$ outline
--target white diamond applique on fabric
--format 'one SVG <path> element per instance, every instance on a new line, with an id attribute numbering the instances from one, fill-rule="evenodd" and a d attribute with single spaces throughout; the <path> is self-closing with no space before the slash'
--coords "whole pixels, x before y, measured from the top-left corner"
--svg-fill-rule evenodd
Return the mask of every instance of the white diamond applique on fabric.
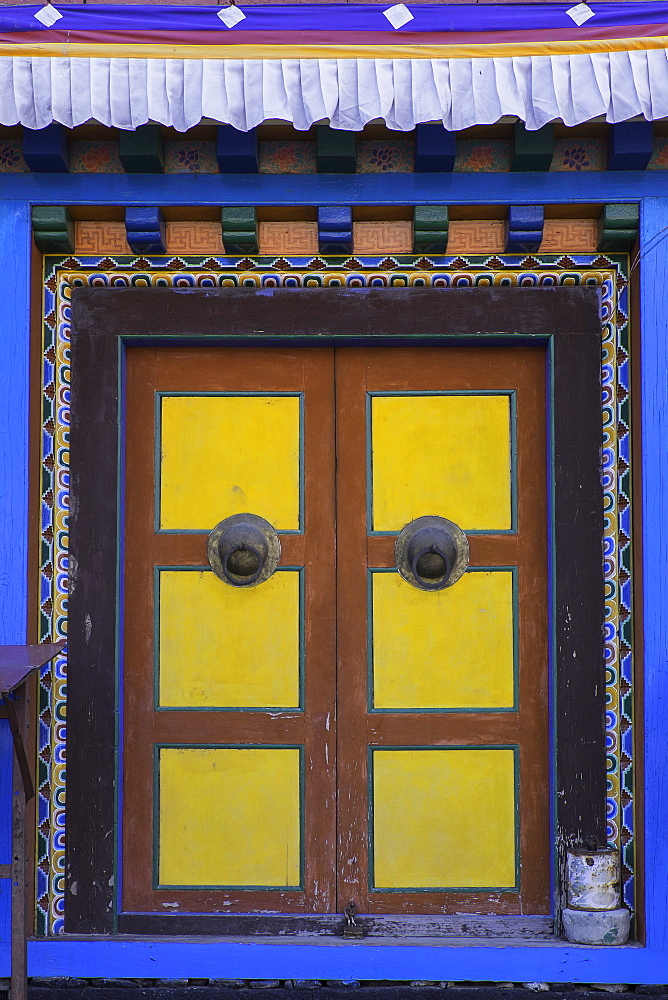
<path id="1" fill-rule="evenodd" d="M 403 2 L 394 5 L 383 11 L 383 14 L 394 28 L 398 29 L 410 21 L 414 19 L 414 15 L 410 11 Z"/>

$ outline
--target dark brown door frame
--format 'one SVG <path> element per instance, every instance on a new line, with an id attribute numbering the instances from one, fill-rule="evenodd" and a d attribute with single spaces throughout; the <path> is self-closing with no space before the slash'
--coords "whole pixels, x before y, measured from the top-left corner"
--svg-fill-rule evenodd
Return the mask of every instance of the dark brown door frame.
<path id="1" fill-rule="evenodd" d="M 65 925 L 68 933 L 198 933 L 231 934 L 306 931 L 334 934 L 341 921 L 332 916 L 176 915 L 117 914 L 114 885 L 117 793 L 117 704 L 118 639 L 123 611 L 118 591 L 121 466 L 119 462 L 123 405 L 123 355 L 125 343 L 192 343 L 288 345 L 359 344 L 429 345 L 467 342 L 509 344 L 542 341 L 548 344 L 552 449 L 552 626 L 553 644 L 556 842 L 561 848 L 590 836 L 605 842 L 605 756 L 603 635 L 604 589 L 602 559 L 603 505 L 600 475 L 601 423 L 600 397 L 601 333 L 596 287 L 545 288 L 417 289 L 190 289 L 82 288 L 72 290 L 72 383 L 68 712 L 68 820 Z M 517 933 L 517 918 L 494 917 L 490 933 Z M 370 932 L 393 933 L 387 918 L 366 918 Z M 445 922 L 429 932 L 448 932 Z"/>

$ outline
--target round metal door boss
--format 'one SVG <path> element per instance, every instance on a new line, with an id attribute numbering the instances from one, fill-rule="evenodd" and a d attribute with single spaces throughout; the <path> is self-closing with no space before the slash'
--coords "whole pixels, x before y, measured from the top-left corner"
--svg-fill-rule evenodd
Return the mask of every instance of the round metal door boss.
<path id="1" fill-rule="evenodd" d="M 395 546 L 395 562 L 400 575 L 409 583 L 418 589 L 436 591 L 446 589 L 458 581 L 465 572 L 469 562 L 469 545 L 465 534 L 455 523 L 436 515 L 418 517 L 405 526 L 397 538 Z"/>
<path id="2" fill-rule="evenodd" d="M 280 540 L 276 531 L 264 518 L 248 513 L 242 513 L 225 518 L 214 527 L 209 536 L 207 548 L 208 559 L 212 570 L 223 582 L 235 587 L 247 587 L 256 586 L 266 581 L 276 570 L 281 554 Z"/>

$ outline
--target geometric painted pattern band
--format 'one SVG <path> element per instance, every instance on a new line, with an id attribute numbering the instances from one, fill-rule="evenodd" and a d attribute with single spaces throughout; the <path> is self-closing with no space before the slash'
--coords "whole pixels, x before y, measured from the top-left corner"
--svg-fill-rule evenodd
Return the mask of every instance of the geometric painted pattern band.
<path id="1" fill-rule="evenodd" d="M 55 641 L 67 637 L 67 614 L 70 381 L 70 299 L 72 287 L 454 287 L 593 285 L 600 289 L 602 344 L 602 434 L 604 519 L 607 808 L 607 836 L 622 851 L 624 902 L 634 907 L 633 697 L 633 631 L 630 468 L 630 392 L 628 256 L 576 253 L 567 255 L 444 256 L 239 258 L 206 255 L 175 257 L 45 256 L 41 361 L 42 383 L 39 551 L 39 642 Z M 66 772 L 65 759 L 67 670 L 66 651 L 42 670 L 39 699 L 36 889 L 38 936 L 63 933 L 66 817 Z"/>

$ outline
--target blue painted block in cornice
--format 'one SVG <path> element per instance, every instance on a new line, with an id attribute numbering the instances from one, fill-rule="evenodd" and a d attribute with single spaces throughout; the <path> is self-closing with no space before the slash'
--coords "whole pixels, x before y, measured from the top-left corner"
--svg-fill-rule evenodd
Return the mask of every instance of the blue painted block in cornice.
<path id="1" fill-rule="evenodd" d="M 322 206 L 318 208 L 318 219 L 319 229 L 328 230 L 349 227 L 352 225 L 352 210 L 350 206 Z"/>
<path id="2" fill-rule="evenodd" d="M 509 207 L 507 216 L 508 228 L 512 231 L 534 232 L 538 230 L 542 231 L 544 223 L 544 210 L 543 206 L 518 206 L 514 205 Z"/>
<path id="3" fill-rule="evenodd" d="M 645 170 L 653 153 L 653 128 L 651 122 L 643 121 L 628 121 L 618 123 L 611 126 L 608 136 L 608 155 L 607 164 L 608 170 Z"/>
<path id="4" fill-rule="evenodd" d="M 348 206 L 326 206 L 318 208 L 318 229 L 319 251 L 323 253 L 352 253 L 353 236 L 352 217 L 352 208 Z"/>
<path id="5" fill-rule="evenodd" d="M 125 223 L 127 232 L 138 232 L 147 231 L 155 229 L 157 230 L 164 226 L 164 220 L 162 212 L 160 208 L 155 206 L 139 206 L 126 208 Z"/>
<path id="6" fill-rule="evenodd" d="M 508 210 L 506 228 L 506 252 L 532 252 L 538 250 L 543 239 L 544 217 L 544 206 L 523 206 L 511 205 Z"/>
<path id="7" fill-rule="evenodd" d="M 159 238 L 160 234 L 156 232 L 148 232 L 144 233 L 136 232 L 127 234 L 127 241 L 133 253 L 140 254 L 163 254 L 167 251 L 164 242 Z"/>
<path id="8" fill-rule="evenodd" d="M 166 253 L 165 222 L 161 209 L 155 206 L 126 207 L 125 220 L 126 235 L 129 246 L 134 253 Z"/>
<path id="9" fill-rule="evenodd" d="M 53 123 L 40 130 L 23 129 L 23 153 L 26 164 L 32 172 L 49 173 L 58 173 L 69 172 L 69 153 L 66 129 L 58 123 Z"/>
<path id="10" fill-rule="evenodd" d="M 453 172 L 456 152 L 456 134 L 448 131 L 440 124 L 430 124 L 417 125 L 415 132 L 414 172 Z"/>
<path id="11" fill-rule="evenodd" d="M 247 132 L 240 131 L 227 124 L 218 125 L 217 134 L 216 152 L 220 173 L 258 173 L 258 141 L 256 129 L 252 129 Z"/>
<path id="12" fill-rule="evenodd" d="M 529 231 L 523 232 L 508 233 L 506 244 L 505 251 L 511 253 L 518 252 L 534 252 L 538 250 L 543 238 L 543 230 L 532 232 Z"/>

